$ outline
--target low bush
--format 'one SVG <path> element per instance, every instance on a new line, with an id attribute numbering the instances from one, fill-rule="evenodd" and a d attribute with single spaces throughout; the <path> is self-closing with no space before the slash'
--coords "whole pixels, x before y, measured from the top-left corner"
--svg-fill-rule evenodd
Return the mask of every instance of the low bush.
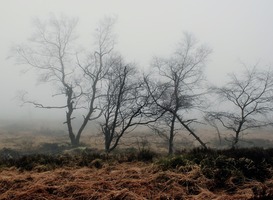
<path id="1" fill-rule="evenodd" d="M 157 154 L 149 149 L 140 149 L 142 150 L 138 150 L 140 151 L 138 152 L 136 157 L 138 161 L 150 162 L 153 161 L 153 160 L 156 155 Z"/>
<path id="2" fill-rule="evenodd" d="M 200 164 L 203 159 L 212 158 L 217 158 L 218 154 L 218 152 L 212 149 L 196 148 L 193 149 L 186 154 L 186 157 L 190 160 L 196 163 L 196 164 Z"/>
<path id="3" fill-rule="evenodd" d="M 232 177 L 236 179 L 236 184 L 239 184 L 244 181 L 242 171 L 236 167 L 236 163 L 235 159 L 231 158 L 229 158 L 223 155 L 219 155 L 219 156 L 215 158 L 213 157 L 209 157 L 202 160 L 200 164 L 202 173 L 208 178 L 213 180 L 215 184 L 215 188 L 220 188 L 227 187 L 227 181 Z"/>
<path id="4" fill-rule="evenodd" d="M 182 166 L 190 165 L 189 160 L 188 160 L 182 156 L 180 155 L 176 155 L 178 156 L 171 156 L 162 158 L 156 162 L 158 163 L 157 164 L 164 170 L 173 169 L 177 169 Z"/>
<path id="5" fill-rule="evenodd" d="M 216 187 L 225 187 L 230 184 L 237 185 L 249 180 L 255 180 L 263 182 L 267 179 L 272 177 L 272 156 L 273 150 L 271 149 L 264 150 L 259 148 L 252 149 L 232 149 L 230 150 L 194 149 L 190 151 L 185 151 L 180 154 L 157 159 L 156 164 L 163 170 L 175 170 L 181 173 L 188 173 L 194 166 L 198 166 L 199 170 L 205 177 L 214 181 Z M 86 148 L 80 148 L 76 149 L 72 149 L 60 154 L 42 154 L 22 155 L 15 151 L 6 149 L 0 150 L 0 167 L 10 167 L 14 166 L 21 170 L 30 170 L 37 169 L 41 171 L 45 170 L 49 170 L 60 167 L 67 166 L 71 167 L 80 166 L 80 167 L 85 166 L 99 168 L 103 167 L 104 162 L 131 162 L 135 161 L 152 162 L 159 156 L 157 154 L 149 149 L 144 148 L 139 150 L 133 149 L 123 152 L 121 151 L 109 154 Z"/>
<path id="6" fill-rule="evenodd" d="M 97 151 L 93 151 L 85 150 L 81 152 L 78 159 L 79 159 L 79 163 L 77 164 L 80 166 L 89 166 L 91 162 L 98 159 L 102 161 L 103 161 L 107 160 L 107 155 L 105 154 L 103 154 Z"/>

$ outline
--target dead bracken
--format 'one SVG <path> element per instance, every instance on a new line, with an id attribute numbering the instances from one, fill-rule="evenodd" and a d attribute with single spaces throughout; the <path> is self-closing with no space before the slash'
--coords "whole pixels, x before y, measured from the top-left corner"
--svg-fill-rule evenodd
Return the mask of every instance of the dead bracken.
<path id="1" fill-rule="evenodd" d="M 196 165 L 186 172 L 181 172 L 178 170 L 169 170 L 163 171 L 156 165 L 151 163 L 135 162 L 123 162 L 125 163 L 107 164 L 103 165 L 103 167 L 99 169 L 95 167 L 75 167 L 71 168 L 67 167 L 42 172 L 34 171 L 20 171 L 16 168 L 6 168 L 1 170 L 0 175 L 0 199 L 6 200 L 39 199 L 54 199 L 58 200 L 69 199 L 155 199 L 215 199 L 219 200 L 222 199 L 264 199 L 272 197 L 273 193 L 273 180 L 268 180 L 264 182 L 252 181 L 247 181 L 242 184 L 234 185 L 236 183 L 231 183 L 229 188 L 220 188 L 215 190 L 214 181 L 203 175 L 200 167 Z"/>

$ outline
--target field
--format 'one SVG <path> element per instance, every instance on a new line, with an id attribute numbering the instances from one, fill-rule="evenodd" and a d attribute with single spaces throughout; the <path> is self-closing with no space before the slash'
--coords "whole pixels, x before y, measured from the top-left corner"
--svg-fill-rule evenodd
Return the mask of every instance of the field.
<path id="1" fill-rule="evenodd" d="M 122 147 L 108 155 L 101 150 L 103 143 L 99 137 L 91 141 L 90 136 L 84 135 L 85 146 L 78 148 L 71 148 L 68 144 L 67 136 L 61 131 L 54 131 L 46 129 L 30 130 L 17 127 L 1 131 L 0 136 L 0 200 L 38 199 L 42 200 L 51 199 L 61 200 L 66 199 L 76 199 L 80 200 L 95 199 L 164 199 L 229 200 L 237 199 L 244 200 L 259 200 L 273 199 L 273 149 L 251 148 L 216 150 L 204 150 L 196 148 L 189 150 L 177 149 L 176 154 L 172 156 L 166 156 L 166 143 L 158 138 L 152 144 L 148 135 L 137 135 L 140 137 L 127 137 L 127 141 L 122 143 Z M 183 146 L 183 142 L 175 144 Z"/>
<path id="2" fill-rule="evenodd" d="M 88 149 L 74 149 L 67 152 L 56 155 L 36 154 L 21 156 L 14 151 L 5 149 L 1 151 L 0 186 L 0 199 L 42 199 L 83 199 L 196 199 L 214 199 L 221 200 L 236 199 L 240 200 L 249 199 L 273 199 L 272 158 L 273 150 L 254 149 L 226 150 L 221 151 L 196 149 L 186 152 L 182 152 L 171 157 L 161 156 L 149 150 L 142 149 L 141 151 L 122 152 L 109 155 L 104 154 Z"/>
<path id="3" fill-rule="evenodd" d="M 101 169 L 87 168 L 88 167 L 78 168 L 64 168 L 43 172 L 32 171 L 20 172 L 16 169 L 12 169 L 2 170 L 0 174 L 1 178 L 0 183 L 1 187 L 0 192 L 0 199 L 54 199 L 58 200 L 65 199 L 216 199 L 220 200 L 237 199 L 267 199 L 263 198 L 266 194 L 269 200 L 273 192 L 272 190 L 273 182 L 269 180 L 263 183 L 255 181 L 254 180 L 237 186 L 231 181 L 229 188 L 225 189 L 212 190 L 213 182 L 200 174 L 200 169 L 196 166 L 190 171 L 186 173 L 156 170 L 152 164 L 136 163 L 127 163 L 117 164 L 113 166 L 105 166 Z"/>

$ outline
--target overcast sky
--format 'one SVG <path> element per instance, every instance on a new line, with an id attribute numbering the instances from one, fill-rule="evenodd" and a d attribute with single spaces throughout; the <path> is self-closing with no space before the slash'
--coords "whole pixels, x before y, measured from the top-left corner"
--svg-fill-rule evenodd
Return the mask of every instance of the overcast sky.
<path id="1" fill-rule="evenodd" d="M 57 115 L 55 111 L 47 111 L 45 115 L 29 106 L 21 108 L 15 97 L 18 91 L 27 90 L 34 97 L 42 98 L 55 91 L 52 86 L 37 84 L 37 78 L 34 73 L 21 74 L 23 67 L 15 64 L 13 60 L 7 59 L 11 46 L 25 42 L 31 36 L 33 29 L 32 20 L 37 17 L 45 20 L 52 12 L 56 15 L 62 14 L 79 18 L 78 35 L 92 45 L 92 32 L 101 18 L 111 15 L 118 16 L 115 31 L 118 37 L 118 50 L 130 61 L 136 62 L 140 68 L 148 68 L 153 56 L 168 56 L 182 37 L 184 31 L 193 33 L 200 42 L 208 45 L 213 51 L 206 69 L 206 75 L 209 81 L 214 84 L 222 84 L 225 79 L 227 73 L 239 71 L 241 67 L 241 61 L 252 66 L 259 61 L 259 67 L 264 68 L 273 67 L 273 0 L 267 0 L 141 0 L 15 0 L 0 0 L 0 89 L 1 93 L 0 104 L 0 119 L 27 118 L 31 119 L 48 116 L 53 117 Z"/>

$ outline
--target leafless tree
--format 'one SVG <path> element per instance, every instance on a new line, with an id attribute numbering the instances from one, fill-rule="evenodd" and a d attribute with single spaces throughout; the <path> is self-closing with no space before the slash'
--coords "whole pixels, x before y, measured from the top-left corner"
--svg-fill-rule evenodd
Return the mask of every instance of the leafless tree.
<path id="1" fill-rule="evenodd" d="M 85 94 L 87 104 L 88 102 L 88 107 L 86 116 L 83 116 L 83 122 L 78 132 L 76 139 L 79 141 L 80 135 L 86 126 L 88 121 L 98 119 L 101 115 L 103 111 L 102 108 L 99 108 L 98 105 L 95 105 L 96 101 L 102 96 L 101 87 L 103 80 L 107 74 L 109 70 L 113 64 L 112 59 L 115 42 L 115 37 L 112 30 L 115 23 L 115 19 L 113 18 L 106 17 L 101 20 L 97 29 L 96 30 L 95 35 L 96 47 L 93 54 L 89 55 L 87 62 L 85 64 L 81 64 L 77 56 L 77 60 L 78 66 L 83 70 L 84 76 L 86 80 L 87 91 Z M 97 110 L 99 110 L 99 114 L 92 116 Z"/>
<path id="2" fill-rule="evenodd" d="M 88 58 L 84 63 L 80 61 L 75 44 L 76 37 L 75 32 L 77 24 L 77 20 L 66 17 L 57 18 L 53 16 L 49 20 L 45 21 L 36 20 L 35 26 L 36 30 L 28 45 L 22 45 L 17 47 L 17 58 L 20 63 L 25 64 L 37 70 L 40 75 L 41 82 L 52 82 L 57 88 L 57 93 L 52 96 L 60 95 L 65 97 L 65 103 L 62 105 L 47 106 L 41 103 L 23 98 L 24 103 L 29 103 L 38 108 L 51 109 L 66 109 L 66 121 L 64 122 L 67 126 L 70 139 L 72 145 L 79 145 L 81 135 L 88 122 L 99 117 L 102 111 L 94 105 L 99 95 L 98 87 L 107 70 L 105 58 L 112 51 L 114 43 L 111 37 L 111 33 L 112 21 L 107 20 L 110 23 L 101 23 L 96 32 L 96 39 L 98 48 Z M 75 133 L 72 122 L 76 110 L 85 110 L 86 114 L 80 127 Z"/>
<path id="3" fill-rule="evenodd" d="M 226 129 L 231 131 L 235 134 L 232 141 L 232 146 L 234 149 L 239 141 L 240 135 L 244 132 L 250 129 L 259 128 L 266 126 L 270 124 L 270 122 L 267 118 L 268 114 L 273 110 L 272 99 L 273 101 L 273 85 L 272 72 L 268 71 L 258 71 L 255 67 L 250 70 L 248 68 L 241 76 L 234 74 L 229 75 L 230 81 L 222 87 L 213 87 L 211 90 L 219 96 L 222 103 L 227 103 L 223 109 L 223 111 L 216 111 L 207 113 L 207 118 L 211 120 L 217 120 Z"/>
<path id="4" fill-rule="evenodd" d="M 136 69 L 133 64 L 126 64 L 120 56 L 115 58 L 114 63 L 107 76 L 105 86 L 106 90 L 106 94 L 102 103 L 104 105 L 103 110 L 103 122 L 101 122 L 101 130 L 104 135 L 105 143 L 105 149 L 107 153 L 115 149 L 123 135 L 132 131 L 139 125 L 144 125 L 148 124 L 157 120 L 157 117 L 153 118 L 156 114 L 149 109 L 149 105 L 150 107 L 152 102 L 148 93 L 145 89 L 143 82 Z"/>
<path id="5" fill-rule="evenodd" d="M 200 84 L 203 78 L 203 70 L 206 61 L 211 51 L 209 48 L 203 45 L 199 45 L 192 35 L 185 33 L 183 41 L 179 45 L 176 51 L 171 57 L 166 59 L 162 58 L 156 58 L 153 63 L 153 66 L 159 76 L 157 83 L 152 84 L 148 77 L 145 82 L 152 97 L 157 106 L 169 113 L 170 117 L 169 116 L 170 121 L 169 126 L 170 126 L 169 137 L 169 153 L 173 154 L 173 146 L 174 132 L 177 121 L 181 125 L 206 149 L 206 144 L 202 141 L 192 129 L 190 124 L 197 121 L 197 119 L 187 118 L 186 113 L 202 104 L 201 99 L 202 94 L 200 88 Z"/>

